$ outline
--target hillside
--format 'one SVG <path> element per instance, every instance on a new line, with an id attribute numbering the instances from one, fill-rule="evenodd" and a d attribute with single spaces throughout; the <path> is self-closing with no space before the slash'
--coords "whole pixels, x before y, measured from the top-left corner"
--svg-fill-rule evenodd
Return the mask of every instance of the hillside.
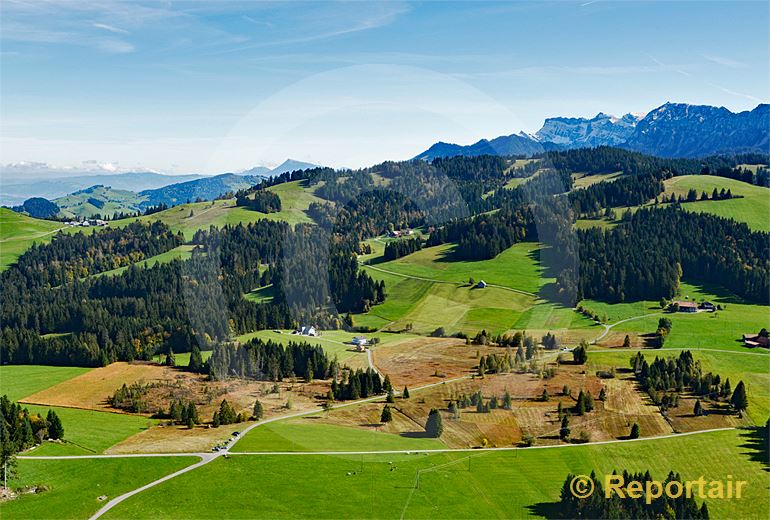
<path id="1" fill-rule="evenodd" d="M 64 227 L 62 223 L 36 219 L 13 211 L 9 209 L 0 207 L 0 271 L 5 270 L 11 264 L 26 250 L 34 243 L 44 243 L 50 241 L 56 231 Z"/>
<path id="2" fill-rule="evenodd" d="M 211 200 L 229 192 L 234 192 L 254 185 L 260 182 L 261 176 L 239 175 L 229 173 L 170 185 L 158 189 L 141 191 L 138 196 L 143 198 L 141 204 L 143 208 L 152 207 L 160 205 L 175 206 L 179 204 L 201 200 Z"/>
<path id="3" fill-rule="evenodd" d="M 115 189 L 111 187 L 102 185 L 97 185 L 77 191 L 69 195 L 55 199 L 52 201 L 60 207 L 60 217 L 72 218 L 77 217 L 91 217 L 95 215 L 111 216 L 117 213 L 135 213 L 141 210 L 147 198 L 132 191 Z"/>
<path id="4" fill-rule="evenodd" d="M 705 175 L 690 175 L 671 178 L 664 181 L 665 193 L 686 196 L 689 190 L 694 189 L 700 196 L 703 191 L 710 196 L 713 190 L 729 189 L 736 198 L 725 200 L 709 200 L 686 203 L 682 203 L 682 208 L 687 211 L 708 213 L 746 223 L 753 229 L 759 231 L 770 232 L 770 188 L 756 186 L 732 179 Z"/>

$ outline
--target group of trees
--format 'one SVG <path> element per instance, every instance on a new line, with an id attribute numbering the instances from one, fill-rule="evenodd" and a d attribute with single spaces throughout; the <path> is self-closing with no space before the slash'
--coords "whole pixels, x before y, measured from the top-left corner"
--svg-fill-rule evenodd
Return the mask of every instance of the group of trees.
<path id="1" fill-rule="evenodd" d="M 410 238 L 412 239 L 395 240 L 387 243 L 384 249 L 384 258 L 387 260 L 393 260 L 413 253 L 420 250 L 422 247 L 422 240 L 419 238 Z"/>
<path id="2" fill-rule="evenodd" d="M 263 189 L 252 189 L 240 191 L 236 194 L 236 206 L 243 207 L 264 213 L 278 212 L 282 209 L 280 197 L 274 192 Z"/>
<path id="3" fill-rule="evenodd" d="M 321 346 L 307 343 L 290 341 L 285 346 L 271 340 L 264 341 L 258 337 L 243 345 L 224 343 L 216 345 L 208 362 L 209 373 L 213 379 L 222 380 L 232 377 L 277 381 L 293 377 L 315 379 L 324 379 L 330 377 L 340 369 L 335 359 L 331 361 Z"/>
<path id="4" fill-rule="evenodd" d="M 242 413 L 237 413 L 227 400 L 223 399 L 218 410 L 213 414 L 212 421 L 212 425 L 217 428 L 221 425 L 227 425 L 246 421 L 247 417 Z"/>
<path id="5" fill-rule="evenodd" d="M 13 477 L 16 469 L 16 454 L 32 447 L 46 439 L 62 439 L 64 435 L 64 428 L 60 419 L 54 410 L 49 410 L 45 419 L 39 414 L 31 413 L 20 405 L 11 401 L 6 394 L 0 397 L 0 481 Z"/>
<path id="6" fill-rule="evenodd" d="M 695 361 L 690 351 L 682 351 L 677 358 L 671 357 L 665 358 L 657 357 L 649 364 L 640 352 L 630 358 L 630 364 L 638 381 L 644 390 L 648 392 L 653 402 L 664 410 L 676 406 L 678 402 L 678 395 L 687 390 L 700 398 L 714 401 L 721 400 L 729 400 L 734 409 L 740 412 L 744 411 L 748 406 L 748 400 L 744 383 L 740 381 L 733 392 L 729 378 L 722 379 L 720 375 L 715 375 L 710 372 L 704 374 L 699 362 Z"/>
<path id="7" fill-rule="evenodd" d="M 108 398 L 108 402 L 112 407 L 124 410 L 133 413 L 143 413 L 148 411 L 148 405 L 146 401 L 146 396 L 152 385 L 138 381 L 128 385 L 124 384 Z"/>
<path id="8" fill-rule="evenodd" d="M 634 499 L 625 487 L 622 498 L 617 492 L 606 494 L 601 479 L 592 471 L 589 478 L 593 481 L 593 486 L 587 486 L 594 491 L 587 497 L 579 499 L 571 487 L 576 476 L 572 474 L 567 475 L 560 494 L 559 511 L 563 518 L 625 518 L 646 519 L 665 518 L 675 520 L 700 520 L 709 518 L 709 512 L 705 500 L 700 508 L 691 494 L 682 492 L 678 498 L 673 498 L 666 493 L 661 493 L 657 497 L 640 494 Z M 646 483 L 653 480 L 650 472 L 629 473 L 625 470 L 622 475 L 624 486 L 633 481 L 642 483 L 642 489 L 647 489 Z M 671 482 L 678 482 L 678 488 L 683 489 L 685 485 L 678 473 L 669 472 L 668 476 L 661 484 L 665 487 Z"/>
<path id="9" fill-rule="evenodd" d="M 367 370 L 358 369 L 354 371 L 350 370 L 343 370 L 339 379 L 335 376 L 331 386 L 331 396 L 335 400 L 339 401 L 348 400 L 354 400 L 382 394 L 385 391 L 391 391 L 386 389 L 383 381 L 378 373 L 370 368 L 365 369 Z"/>
<path id="10" fill-rule="evenodd" d="M 191 400 L 185 404 L 180 400 L 176 400 L 171 403 L 168 413 L 168 416 L 174 423 L 186 425 L 188 428 L 192 428 L 201 422 L 195 403 Z"/>

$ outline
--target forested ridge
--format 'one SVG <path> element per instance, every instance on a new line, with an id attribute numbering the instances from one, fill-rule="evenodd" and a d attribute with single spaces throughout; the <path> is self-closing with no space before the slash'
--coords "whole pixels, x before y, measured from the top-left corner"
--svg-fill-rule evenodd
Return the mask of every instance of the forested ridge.
<path id="1" fill-rule="evenodd" d="M 345 314 L 364 312 L 387 299 L 387 288 L 357 267 L 362 240 L 394 229 L 422 226 L 429 232 L 425 246 L 456 242 L 452 259 L 476 260 L 492 258 L 521 240 L 543 242 L 540 260 L 558 280 L 543 296 L 571 305 L 585 297 L 615 302 L 674 297 L 682 277 L 719 284 L 753 302 L 768 303 L 770 271 L 767 233 L 752 232 L 746 225 L 710 215 L 685 212 L 679 208 L 654 206 L 626 214 L 614 229 L 573 230 L 576 215 L 591 214 L 613 206 L 639 205 L 656 197 L 667 177 L 684 174 L 712 174 L 758 183 L 763 175 L 736 166 L 768 160 L 766 156 L 741 156 L 695 160 L 661 159 L 607 147 L 548 153 L 518 169 L 510 157 L 462 157 L 425 161 L 388 162 L 357 171 L 320 168 L 280 175 L 238 195 L 251 203 L 260 197 L 261 211 L 281 208 L 268 186 L 299 180 L 327 201 L 312 204 L 307 212 L 319 225 L 262 221 L 199 230 L 193 237 L 191 258 L 143 268 L 130 265 L 179 246 L 185 239 L 159 222 L 100 230 L 90 234 L 58 234 L 50 244 L 33 246 L 0 276 L 2 329 L 0 351 L 3 362 L 97 366 L 117 360 L 148 359 L 157 353 L 210 349 L 242 333 L 269 328 L 289 328 L 310 324 L 323 328 L 342 328 L 352 324 Z M 579 190 L 572 190 L 571 170 L 594 174 L 621 171 L 626 175 Z M 410 254 L 421 247 L 422 239 L 394 241 L 385 248 L 388 259 Z M 244 293 L 273 284 L 272 299 L 259 303 L 243 298 Z M 532 175 L 513 188 L 504 186 L 512 176 Z M 125 271 L 109 276 L 95 277 L 91 275 L 129 265 Z"/>

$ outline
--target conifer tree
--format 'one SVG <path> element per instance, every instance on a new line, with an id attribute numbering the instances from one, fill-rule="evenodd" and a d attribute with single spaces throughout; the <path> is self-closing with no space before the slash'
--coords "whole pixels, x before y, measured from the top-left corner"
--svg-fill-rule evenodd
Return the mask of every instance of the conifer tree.
<path id="1" fill-rule="evenodd" d="M 748 398 L 746 392 L 745 385 L 741 379 L 736 387 L 731 397 L 730 401 L 734 408 L 740 412 L 745 411 L 748 406 Z"/>
<path id="2" fill-rule="evenodd" d="M 392 420 L 391 406 L 387 405 L 383 408 L 380 420 L 381 423 L 385 423 L 393 421 Z"/>
<path id="3" fill-rule="evenodd" d="M 259 420 L 263 417 L 264 412 L 263 410 L 263 406 L 259 400 L 256 400 L 254 405 L 253 412 L 253 418 L 258 421 Z"/>
<path id="4" fill-rule="evenodd" d="M 636 439 L 640 437 L 640 428 L 638 424 L 639 423 L 633 423 L 633 424 L 630 431 L 629 438 L 632 439 Z"/>
<path id="5" fill-rule="evenodd" d="M 703 416 L 704 414 L 703 408 L 700 399 L 698 399 L 695 404 L 694 406 L 694 410 L 693 412 L 695 416 Z"/>
<path id="6" fill-rule="evenodd" d="M 49 410 L 46 420 L 48 424 L 48 434 L 49 438 L 54 439 L 59 439 L 63 438 L 64 434 L 64 429 L 60 419 L 54 410 Z"/>
<path id="7" fill-rule="evenodd" d="M 570 434 L 569 421 L 568 415 L 565 414 L 562 419 L 560 428 L 559 433 L 560 439 L 564 440 L 568 439 Z"/>
<path id="8" fill-rule="evenodd" d="M 406 399 L 408 399 L 410 396 L 409 392 L 408 387 L 405 386 L 403 391 L 402 393 L 402 397 Z"/>
<path id="9" fill-rule="evenodd" d="M 439 411 L 433 407 L 429 413 L 425 429 L 428 436 L 435 438 L 439 438 L 443 432 L 443 427 L 442 418 Z"/>

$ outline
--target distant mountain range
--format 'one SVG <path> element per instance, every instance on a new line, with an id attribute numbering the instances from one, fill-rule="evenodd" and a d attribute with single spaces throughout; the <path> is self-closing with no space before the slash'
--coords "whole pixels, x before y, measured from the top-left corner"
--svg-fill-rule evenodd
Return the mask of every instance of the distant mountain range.
<path id="1" fill-rule="evenodd" d="M 0 204 L 23 206 L 23 202 L 34 196 L 56 201 L 64 198 L 62 208 L 68 214 L 83 216 L 101 212 L 96 210 L 87 203 L 88 198 L 117 203 L 108 207 L 120 207 L 120 211 L 134 211 L 163 203 L 170 206 L 191 200 L 215 198 L 224 193 L 257 184 L 263 178 L 301 169 L 314 168 L 314 164 L 288 159 L 275 168 L 259 166 L 237 173 L 227 173 L 211 176 L 197 174 L 171 175 L 154 172 L 100 173 L 88 171 L 81 175 L 76 171 L 51 168 L 37 164 L 8 165 L 0 167 L 3 183 L 0 193 Z M 103 188 L 86 193 L 88 189 L 95 187 Z M 133 197 L 128 196 L 121 191 L 133 192 Z M 80 203 L 86 203 L 80 205 L 78 211 L 71 211 Z"/>
<path id="2" fill-rule="evenodd" d="M 532 155 L 546 151 L 607 145 L 620 147 L 662 157 L 697 157 L 725 153 L 761 152 L 768 153 L 770 129 L 770 104 L 760 104 L 754 110 L 734 113 L 723 107 L 677 103 L 667 103 L 644 115 L 627 114 L 619 118 L 601 112 L 593 118 L 578 118 L 556 117 L 546 119 L 542 128 L 532 136 L 523 132 L 488 140 L 484 139 L 467 146 L 441 142 L 435 144 L 415 158 L 426 160 L 459 155 L 472 156 L 487 154 L 498 155 Z"/>

